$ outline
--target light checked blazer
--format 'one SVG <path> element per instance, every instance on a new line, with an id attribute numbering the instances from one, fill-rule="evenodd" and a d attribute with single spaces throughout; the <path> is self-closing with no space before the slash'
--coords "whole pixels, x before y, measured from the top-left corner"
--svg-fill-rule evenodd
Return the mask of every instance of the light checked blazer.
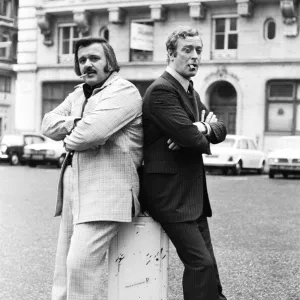
<path id="1" fill-rule="evenodd" d="M 137 216 L 141 209 L 138 201 L 139 187 L 139 181 L 137 169 L 141 164 L 142 158 L 143 136 L 142 127 L 142 99 L 135 86 L 114 72 L 107 80 L 102 87 L 94 90 L 85 107 L 82 118 L 74 128 L 74 120 L 80 118 L 82 108 L 85 98 L 81 84 L 56 108 L 45 115 L 42 124 L 42 130 L 43 134 L 54 140 L 64 140 L 68 148 L 75 151 L 72 162 L 72 174 L 74 182 L 73 199 L 73 210 L 74 224 L 93 221 L 111 221 L 128 222 L 132 221 L 132 215 Z M 62 207 L 63 175 L 66 165 L 65 159 L 61 172 L 58 188 L 58 195 L 55 215 L 60 215 Z"/>

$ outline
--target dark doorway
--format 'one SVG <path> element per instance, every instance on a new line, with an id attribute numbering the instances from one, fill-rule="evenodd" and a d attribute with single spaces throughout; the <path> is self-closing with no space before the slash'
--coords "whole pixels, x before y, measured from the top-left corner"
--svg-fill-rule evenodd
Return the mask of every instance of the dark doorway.
<path id="1" fill-rule="evenodd" d="M 42 119 L 46 112 L 51 111 L 59 105 L 68 95 L 69 94 L 74 91 L 74 87 L 80 83 L 81 82 L 45 82 L 47 83 L 43 83 L 42 90 L 43 103 L 42 106 Z"/>
<path id="2" fill-rule="evenodd" d="M 130 82 L 131 82 L 136 86 L 140 93 L 142 97 L 143 97 L 147 89 L 151 84 L 154 81 L 142 81 L 134 80 L 130 80 Z"/>
<path id="3" fill-rule="evenodd" d="M 235 89 L 233 85 L 225 81 L 221 81 L 216 83 L 212 90 L 209 103 L 210 110 L 215 113 L 218 118 L 224 122 L 227 128 L 227 132 L 230 134 L 236 134 L 236 114 L 237 98 L 237 94 Z"/>

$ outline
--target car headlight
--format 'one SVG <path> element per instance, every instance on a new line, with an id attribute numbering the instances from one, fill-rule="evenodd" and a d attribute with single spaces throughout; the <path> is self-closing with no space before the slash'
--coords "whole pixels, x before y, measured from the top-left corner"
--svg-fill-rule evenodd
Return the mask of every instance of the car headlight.
<path id="1" fill-rule="evenodd" d="M 53 150 L 47 150 L 46 153 L 47 156 L 55 156 L 55 151 Z"/>
<path id="2" fill-rule="evenodd" d="M 0 147 L 0 151 L 3 153 L 5 153 L 7 150 L 7 146 L 5 145 L 1 145 Z"/>
<path id="3" fill-rule="evenodd" d="M 268 161 L 269 165 L 270 164 L 278 163 L 279 161 L 279 159 L 277 158 L 269 158 Z"/>
<path id="4" fill-rule="evenodd" d="M 24 148 L 24 154 L 31 154 L 32 151 L 30 150 L 32 149 L 28 149 Z"/>

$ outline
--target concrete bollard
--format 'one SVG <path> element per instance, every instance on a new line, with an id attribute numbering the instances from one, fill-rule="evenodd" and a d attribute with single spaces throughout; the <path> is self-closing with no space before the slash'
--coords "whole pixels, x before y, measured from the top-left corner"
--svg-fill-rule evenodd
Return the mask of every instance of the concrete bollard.
<path id="1" fill-rule="evenodd" d="M 153 220 L 150 216 L 139 216 L 130 223 L 123 224 L 120 230 L 112 242 L 108 255 L 108 300 L 167 300 L 168 274 L 169 244 L 169 239 L 159 224 Z"/>

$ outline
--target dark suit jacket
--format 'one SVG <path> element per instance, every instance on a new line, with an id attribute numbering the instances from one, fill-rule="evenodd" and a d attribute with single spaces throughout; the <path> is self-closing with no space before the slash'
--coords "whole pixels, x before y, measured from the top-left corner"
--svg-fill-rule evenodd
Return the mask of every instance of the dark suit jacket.
<path id="1" fill-rule="evenodd" d="M 183 86 L 172 76 L 167 71 L 146 90 L 143 102 L 144 153 L 144 164 L 141 188 L 141 203 L 144 210 L 148 211 L 153 218 L 159 222 L 180 222 L 194 220 L 201 215 L 212 216 L 207 190 L 205 172 L 201 153 L 210 153 L 210 143 L 218 143 L 224 140 L 226 136 L 226 128 L 222 122 L 210 123 L 212 132 L 209 138 L 202 134 L 193 123 L 195 119 L 194 109 Z M 182 148 L 176 151 L 169 150 L 167 142 L 169 138 Z M 208 112 L 207 108 L 201 102 L 199 96 L 196 92 L 199 114 L 204 109 Z"/>

